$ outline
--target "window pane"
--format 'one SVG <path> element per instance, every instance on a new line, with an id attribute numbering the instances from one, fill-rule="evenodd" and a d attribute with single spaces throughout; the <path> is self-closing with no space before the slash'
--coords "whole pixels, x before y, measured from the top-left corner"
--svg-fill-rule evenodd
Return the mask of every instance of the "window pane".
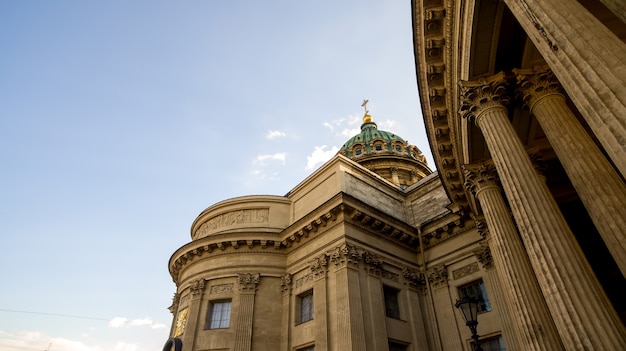
<path id="1" fill-rule="evenodd" d="M 231 301 L 224 301 L 220 302 L 216 302 L 212 303 L 211 313 L 210 317 L 209 328 L 212 329 L 224 328 L 228 328 L 229 326 L 231 307 Z"/>
<path id="2" fill-rule="evenodd" d="M 392 288 L 384 286 L 383 289 L 384 294 L 385 306 L 386 316 L 391 318 L 400 319 L 400 316 L 398 300 L 398 291 Z"/>
<path id="3" fill-rule="evenodd" d="M 314 308 L 313 307 L 313 295 L 312 291 L 311 291 L 299 296 L 300 310 L 300 323 L 308 321 L 313 319 Z"/>

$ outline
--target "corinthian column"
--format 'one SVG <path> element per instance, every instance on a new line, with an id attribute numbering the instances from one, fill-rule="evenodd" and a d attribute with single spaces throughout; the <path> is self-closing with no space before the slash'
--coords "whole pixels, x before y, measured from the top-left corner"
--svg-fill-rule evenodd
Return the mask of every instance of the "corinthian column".
<path id="1" fill-rule="evenodd" d="M 537 71 L 531 69 L 521 70 L 514 70 L 518 83 L 518 93 L 540 124 L 547 137 L 600 234 L 624 276 L 626 276 L 626 237 L 624 233 L 626 226 L 626 185 L 579 122 L 567 105 L 560 84 L 550 69 L 543 68 Z"/>
<path id="2" fill-rule="evenodd" d="M 511 321 L 520 343 L 520 350 L 562 350 L 563 348 L 557 331 L 544 300 L 529 260 L 500 191 L 497 181 L 497 175 L 494 165 L 483 165 L 476 167 L 464 167 L 466 188 L 476 196 L 480 203 L 488 226 L 490 235 L 489 246 L 498 277 L 503 287 L 503 293 L 511 315 Z"/>
<path id="3" fill-rule="evenodd" d="M 623 66 L 626 61 L 626 44 L 578 1 L 568 0 L 504 0 L 530 39 L 559 79 L 588 124 L 622 175 L 626 177 L 626 71 Z M 623 20 L 626 16 L 620 9 L 624 9 L 624 0 L 600 0 Z"/>
<path id="4" fill-rule="evenodd" d="M 461 115 L 475 121 L 483 134 L 505 191 L 541 289 L 564 346 L 569 350 L 614 350 L 626 345 L 626 331 L 599 284 L 549 190 L 538 177 L 524 148 L 508 118 L 505 76 L 501 73 L 477 82 L 461 82 Z"/>

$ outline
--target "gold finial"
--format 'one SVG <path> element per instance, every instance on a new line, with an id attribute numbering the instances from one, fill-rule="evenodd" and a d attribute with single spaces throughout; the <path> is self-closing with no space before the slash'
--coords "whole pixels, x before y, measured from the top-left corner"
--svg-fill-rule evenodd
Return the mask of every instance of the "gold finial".
<path id="1" fill-rule="evenodd" d="M 364 99 L 362 105 L 360 106 L 364 107 L 365 111 L 364 118 L 363 116 L 363 121 L 364 123 L 373 121 L 372 120 L 372 118 L 369 114 L 369 111 L 367 110 L 367 106 L 366 106 L 369 101 L 370 100 Z"/>

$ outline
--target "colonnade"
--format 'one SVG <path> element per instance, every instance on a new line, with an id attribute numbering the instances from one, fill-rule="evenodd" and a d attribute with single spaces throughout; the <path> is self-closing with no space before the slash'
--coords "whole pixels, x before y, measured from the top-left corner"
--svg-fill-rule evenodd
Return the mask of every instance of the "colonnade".
<path id="1" fill-rule="evenodd" d="M 480 201 L 490 232 L 489 245 L 505 291 L 505 296 L 514 316 L 512 321 L 523 350 L 605 350 L 618 349 L 626 344 L 626 331 L 601 287 L 547 186 L 544 178 L 538 175 L 533 164 L 509 119 L 510 81 L 503 72 L 477 81 L 460 83 L 461 115 L 475 122 L 482 132 L 492 157 L 493 165 L 465 166 L 466 187 Z M 623 274 L 626 275 L 626 241 L 623 234 L 626 217 L 626 186 L 619 175 L 592 140 L 567 105 L 560 84 L 548 68 L 537 70 L 514 70 L 517 82 L 515 91 L 537 119 L 607 246 Z M 506 194 L 515 223 L 511 219 L 500 190 L 500 185 Z"/>

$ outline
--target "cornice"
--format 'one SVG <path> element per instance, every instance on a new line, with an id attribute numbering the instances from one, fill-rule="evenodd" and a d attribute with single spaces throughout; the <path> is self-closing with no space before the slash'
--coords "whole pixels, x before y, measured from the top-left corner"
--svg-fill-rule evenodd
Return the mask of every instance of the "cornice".
<path id="1" fill-rule="evenodd" d="M 418 84 L 426 129 L 434 159 L 446 192 L 457 209 L 467 209 L 469 205 L 463 184 L 463 179 L 461 167 L 462 162 L 460 150 L 457 146 L 461 137 L 456 115 L 456 102 L 457 91 L 454 60 L 455 50 L 454 44 L 456 41 L 454 28 L 459 26 L 455 21 L 457 13 L 458 2 L 451 0 L 413 0 L 413 33 L 418 80 Z M 467 214 L 470 211 L 461 211 Z"/>

